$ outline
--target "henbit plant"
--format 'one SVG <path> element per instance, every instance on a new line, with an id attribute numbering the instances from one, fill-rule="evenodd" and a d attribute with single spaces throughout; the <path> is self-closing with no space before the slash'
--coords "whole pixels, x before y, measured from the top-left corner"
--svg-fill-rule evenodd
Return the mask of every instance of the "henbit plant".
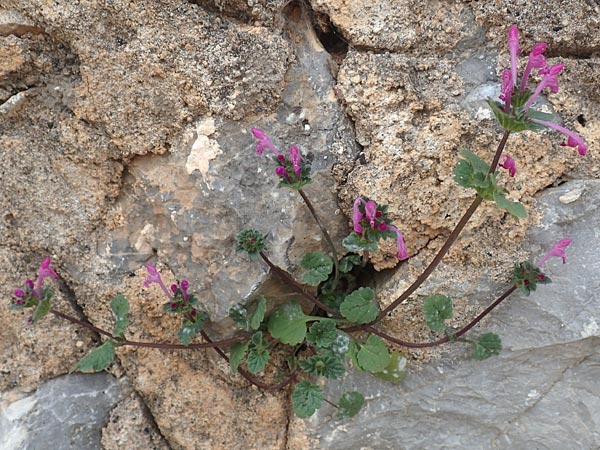
<path id="1" fill-rule="evenodd" d="M 521 203 L 507 199 L 507 190 L 499 185 L 498 166 L 507 170 L 510 177 L 515 177 L 516 161 L 504 151 L 510 133 L 527 130 L 538 131 L 546 127 L 557 129 L 567 135 L 566 145 L 575 147 L 582 156 L 588 150 L 581 138 L 553 121 L 552 116 L 532 109 L 535 100 L 547 86 L 555 93 L 558 88 L 557 76 L 563 65 L 547 67 L 544 55 L 546 44 L 535 44 L 521 81 L 517 84 L 518 29 L 512 25 L 509 34 L 511 69 L 502 73 L 501 102 L 487 101 L 504 131 L 491 164 L 466 149 L 454 169 L 454 179 L 461 187 L 474 189 L 477 195 L 433 260 L 409 287 L 387 307 L 380 311 L 375 292 L 371 287 L 360 285 L 360 275 L 369 260 L 369 254 L 378 250 L 380 239 L 396 239 L 399 260 L 409 258 L 403 234 L 393 224 L 387 207 L 365 196 L 358 197 L 353 204 L 352 231 L 342 242 L 347 254 L 339 256 L 328 232 L 303 189 L 311 181 L 309 161 L 295 145 L 289 148 L 288 157 L 281 153 L 261 129 L 251 129 L 257 139 L 256 152 L 261 156 L 265 149 L 272 153 L 280 186 L 297 191 L 324 235 L 330 255 L 314 252 L 305 254 L 299 264 L 305 271 L 302 284 L 268 258 L 267 232 L 243 229 L 238 235 L 237 250 L 262 261 L 295 293 L 306 300 L 304 304 L 294 301 L 270 308 L 268 299 L 261 295 L 253 305 L 237 304 L 230 309 L 230 316 L 240 329 L 236 336 L 214 342 L 203 329 L 209 318 L 186 280 L 167 288 L 155 266 L 147 265 L 148 275 L 143 285 L 158 284 L 167 299 L 162 310 L 182 319 L 178 335 L 181 344 L 132 341 L 126 338 L 129 308 L 127 299 L 119 294 L 110 304 L 116 322 L 112 333 L 54 309 L 50 303 L 54 293 L 44 282 L 47 278 L 59 278 L 48 257 L 41 262 L 37 282 L 26 280 L 23 289 L 15 290 L 11 309 L 32 308 L 31 324 L 49 314 L 83 326 L 105 336 L 105 342 L 81 360 L 73 369 L 84 372 L 105 370 L 113 362 L 116 348 L 127 345 L 165 349 L 213 349 L 230 364 L 232 372 L 237 372 L 251 383 L 265 390 L 278 390 L 296 382 L 291 397 L 295 413 L 300 417 L 309 417 L 325 402 L 337 407 L 339 419 L 355 416 L 364 404 L 364 397 L 359 392 L 345 392 L 336 403 L 325 398 L 321 387 L 313 382 L 319 378 L 340 379 L 350 363 L 356 370 L 365 371 L 390 382 L 400 382 L 406 374 L 407 359 L 397 350 L 389 350 L 388 343 L 407 348 L 433 347 L 449 342 L 465 342 L 471 344 L 473 358 L 479 360 L 498 354 L 502 348 L 500 338 L 494 333 L 484 333 L 472 339 L 462 337 L 518 288 L 526 295 L 552 280 L 540 270 L 549 257 L 559 257 L 566 263 L 565 249 L 572 241 L 564 238 L 535 264 L 526 261 L 515 264 L 511 284 L 504 293 L 467 324 L 458 329 L 450 329 L 446 323 L 453 315 L 452 299 L 441 293 L 431 295 L 423 301 L 424 321 L 439 338 L 429 342 L 409 342 L 389 335 L 377 327 L 381 320 L 398 307 L 424 283 L 448 251 L 483 200 L 493 201 L 517 220 L 528 215 Z M 285 361 L 285 367 L 280 367 L 270 383 L 257 378 L 272 360 Z M 543 78 L 534 91 L 527 89 L 528 77 L 534 67 Z M 205 342 L 192 343 L 199 335 Z"/>

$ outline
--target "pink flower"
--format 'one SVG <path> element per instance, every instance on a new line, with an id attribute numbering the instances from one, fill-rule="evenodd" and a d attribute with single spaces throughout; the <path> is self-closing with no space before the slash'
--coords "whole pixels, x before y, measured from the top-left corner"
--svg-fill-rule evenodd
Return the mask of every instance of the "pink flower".
<path id="1" fill-rule="evenodd" d="M 546 59 L 543 54 L 547 48 L 547 44 L 543 43 L 538 43 L 534 45 L 534 46 L 529 56 L 528 62 L 522 78 L 521 83 L 520 89 L 525 90 L 527 81 L 531 71 L 534 68 L 542 68 L 542 69 L 546 67 Z"/>
<path id="2" fill-rule="evenodd" d="M 377 205 L 375 201 L 369 200 L 365 205 L 365 211 L 366 217 L 370 224 L 371 228 L 375 228 L 375 219 L 377 211 Z"/>
<path id="3" fill-rule="evenodd" d="M 289 148 L 290 159 L 293 165 L 293 169 L 295 174 L 298 179 L 300 178 L 301 170 L 301 166 L 300 164 L 302 160 L 300 153 L 300 151 L 297 146 L 294 145 Z"/>
<path id="4" fill-rule="evenodd" d="M 261 130 L 257 128 L 252 128 L 251 131 L 255 138 L 257 138 L 256 151 L 257 154 L 262 155 L 265 148 L 266 149 L 271 150 L 275 155 L 276 157 L 280 158 L 281 154 L 277 148 L 273 145 L 268 135 Z"/>
<path id="5" fill-rule="evenodd" d="M 568 238 L 561 240 L 552 247 L 550 251 L 545 254 L 537 263 L 537 267 L 541 267 L 546 261 L 552 257 L 558 257 L 562 258 L 564 265 L 566 262 L 566 256 L 565 249 L 571 244 L 572 240 Z"/>
<path id="6" fill-rule="evenodd" d="M 367 203 L 359 196 L 354 202 L 353 207 L 353 228 L 356 233 L 360 234 L 363 232 L 363 228 L 360 224 L 364 217 L 364 215 L 360 212 L 359 205 Z"/>
<path id="7" fill-rule="evenodd" d="M 388 227 L 387 228 L 395 232 L 397 236 L 397 244 L 398 252 L 397 256 L 399 260 L 403 260 L 408 258 L 406 247 L 402 233 L 394 226 L 388 225 Z"/>
<path id="8" fill-rule="evenodd" d="M 513 79 L 511 73 L 511 71 L 507 69 L 503 71 L 501 78 L 501 93 L 499 97 L 500 99 L 505 101 L 505 112 L 508 113 L 510 112 L 510 106 L 513 88 L 514 86 Z"/>
<path id="9" fill-rule="evenodd" d="M 143 284 L 146 287 L 153 283 L 157 283 L 170 300 L 173 300 L 173 297 L 171 293 L 164 284 L 159 273 L 155 267 L 149 264 L 146 264 L 146 268 L 148 272 L 148 275 Z"/>
<path id="10" fill-rule="evenodd" d="M 520 52 L 519 43 L 519 34 L 517 25 L 512 25 L 509 30 L 508 41 L 509 50 L 510 54 L 511 66 L 511 74 L 512 78 L 513 86 L 516 86 L 517 74 L 517 58 Z"/>
<path id="11" fill-rule="evenodd" d="M 560 145 L 567 146 L 576 148 L 581 156 L 585 156 L 587 152 L 587 147 L 584 142 L 582 138 L 570 130 L 555 123 L 536 119 L 531 119 L 534 123 L 554 129 L 561 132 L 567 136 L 567 143 L 564 142 Z"/>
<path id="12" fill-rule="evenodd" d="M 509 154 L 503 154 L 501 155 L 505 157 L 504 162 L 500 163 L 499 166 L 507 170 L 508 170 L 510 177 L 514 177 L 516 173 L 516 164 L 514 160 Z"/>
<path id="13" fill-rule="evenodd" d="M 55 279 L 59 279 L 58 275 L 50 265 L 51 263 L 51 258 L 46 256 L 42 261 L 39 267 L 37 280 L 36 284 L 36 288 L 33 292 L 37 299 L 41 299 L 42 291 L 42 286 L 45 278 L 51 277 Z"/>
<path id="14" fill-rule="evenodd" d="M 287 170 L 286 168 L 282 166 L 278 166 L 275 170 L 276 174 L 283 179 L 288 182 L 291 182 L 291 180 L 287 172 Z"/>
<path id="15" fill-rule="evenodd" d="M 532 105 L 536 98 L 537 98 L 544 88 L 549 87 L 553 93 L 558 93 L 558 82 L 557 75 L 561 72 L 564 67 L 564 64 L 557 64 L 549 68 L 546 67 L 538 72 L 543 75 L 542 79 L 531 96 L 527 101 L 523 107 L 523 111 L 526 111 Z"/>

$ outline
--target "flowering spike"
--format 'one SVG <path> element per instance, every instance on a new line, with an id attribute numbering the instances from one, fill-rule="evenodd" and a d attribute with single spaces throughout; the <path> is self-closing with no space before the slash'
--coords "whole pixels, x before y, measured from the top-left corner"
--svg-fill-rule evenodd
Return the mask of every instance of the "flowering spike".
<path id="1" fill-rule="evenodd" d="M 516 164 L 513 158 L 508 154 L 502 154 L 505 158 L 503 162 L 499 164 L 499 166 L 507 170 L 508 170 L 509 174 L 510 177 L 514 177 L 516 173 Z"/>
<path id="2" fill-rule="evenodd" d="M 397 244 L 398 252 L 397 256 L 399 260 L 403 260 L 408 258 L 406 247 L 402 233 L 394 226 L 388 225 L 387 228 L 395 232 L 397 236 Z"/>
<path id="3" fill-rule="evenodd" d="M 537 267 L 541 267 L 546 261 L 552 257 L 561 257 L 564 265 L 566 262 L 566 255 L 565 250 L 572 242 L 572 240 L 568 238 L 561 240 L 552 247 L 550 251 L 545 254 L 536 264 Z"/>
<path id="4" fill-rule="evenodd" d="M 297 178 L 300 178 L 301 170 L 300 162 L 302 161 L 301 154 L 300 156 L 300 151 L 297 146 L 293 145 L 294 146 L 291 146 L 289 150 L 290 158 L 293 164 L 293 169 L 295 174 Z"/>
<path id="5" fill-rule="evenodd" d="M 377 205 L 375 201 L 369 200 L 365 205 L 365 209 L 366 217 L 368 220 L 372 229 L 375 227 L 375 218 L 377 210 Z"/>
<path id="6" fill-rule="evenodd" d="M 525 90 L 527 81 L 531 71 L 534 68 L 540 68 L 542 69 L 546 67 L 546 59 L 543 54 L 547 48 L 547 44 L 543 43 L 536 43 L 530 53 L 527 65 L 522 77 L 520 89 Z"/>
<path id="7" fill-rule="evenodd" d="M 557 75 L 561 72 L 564 67 L 564 64 L 557 64 L 549 68 L 543 68 L 538 72 L 543 75 L 542 79 L 536 88 L 534 92 L 527 101 L 523 107 L 523 111 L 525 111 L 532 105 L 536 98 L 537 98 L 544 88 L 549 87 L 553 93 L 558 93 L 558 82 Z"/>
<path id="8" fill-rule="evenodd" d="M 517 58 L 520 52 L 519 43 L 519 34 L 517 25 L 512 25 L 509 30 L 508 40 L 508 44 L 510 53 L 511 71 L 513 86 L 516 86 L 517 78 Z"/>
<path id="9" fill-rule="evenodd" d="M 359 197 L 354 201 L 353 210 L 353 228 L 356 233 L 360 234 L 364 231 L 360 223 L 363 220 L 364 216 L 359 209 L 359 205 L 367 203 L 361 198 L 363 197 Z"/>
<path id="10" fill-rule="evenodd" d="M 262 155 L 265 148 L 266 149 L 271 150 L 275 155 L 275 156 L 279 158 L 281 154 L 277 148 L 273 145 L 268 135 L 261 130 L 257 128 L 252 128 L 251 131 L 254 136 L 257 140 L 256 149 L 256 154 Z"/>
<path id="11" fill-rule="evenodd" d="M 567 136 L 567 141 L 565 144 L 564 142 L 560 145 L 567 146 L 576 148 L 581 156 L 585 156 L 587 152 L 587 147 L 584 142 L 582 138 L 570 130 L 560 125 L 553 122 L 545 121 L 537 119 L 532 119 L 532 122 L 536 123 L 540 125 L 548 127 L 559 131 Z"/>

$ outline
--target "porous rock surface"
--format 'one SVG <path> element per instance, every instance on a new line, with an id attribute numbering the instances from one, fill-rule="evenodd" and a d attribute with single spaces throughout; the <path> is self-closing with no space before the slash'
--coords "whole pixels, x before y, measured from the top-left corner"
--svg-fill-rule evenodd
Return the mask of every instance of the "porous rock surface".
<path id="1" fill-rule="evenodd" d="M 272 259 L 295 274 L 301 253 L 324 248 L 317 227 L 292 191 L 276 190 L 272 164 L 254 155 L 250 127 L 263 127 L 283 151 L 293 142 L 310 153 L 317 181 L 306 189 L 336 239 L 344 235 L 353 199 L 361 193 L 390 206 L 392 217 L 405 234 L 411 259 L 399 266 L 390 241 L 374 257 L 379 302 L 389 304 L 423 269 L 472 200 L 472 193 L 455 185 L 451 172 L 460 149 L 469 149 L 489 159 L 501 134 L 482 100 L 498 95 L 499 73 L 509 64 L 505 38 L 510 22 L 520 25 L 524 52 L 540 39 L 549 43 L 550 63 L 565 63 L 559 93 L 541 101 L 587 141 L 591 154 L 581 159 L 554 132 L 513 134 L 506 149 L 518 162 L 516 178 L 503 177 L 512 198 L 524 202 L 531 215 L 518 223 L 491 205 L 483 205 L 429 283 L 385 322 L 387 330 L 409 340 L 432 338 L 420 317 L 420 296 L 444 290 L 456 299 L 455 327 L 474 315 L 507 281 L 512 261 L 537 255 L 567 232 L 575 239 L 567 271 L 553 264 L 551 275 L 558 282 L 525 299 L 516 296 L 484 325 L 502 334 L 506 350 L 500 357 L 475 365 L 459 345 L 446 350 L 407 352 L 420 369 L 396 387 L 353 373 L 327 389 L 333 399 L 346 387 L 356 387 L 367 396 L 367 408 L 349 424 L 337 423 L 326 408 L 310 421 L 290 420 L 287 393 L 268 394 L 248 388 L 213 352 L 162 352 L 151 349 L 120 348 L 115 374 L 126 373 L 138 395 L 121 400 L 102 436 L 103 448 L 536 448 L 597 448 L 597 353 L 595 292 L 593 246 L 581 242 L 597 242 L 597 195 L 600 84 L 597 53 L 599 4 L 554 0 L 547 5 L 527 0 L 512 3 L 427 0 L 419 9 L 407 1 L 313 1 L 309 2 L 184 0 L 91 2 L 0 0 L 0 283 L 4 297 L 34 272 L 42 257 L 51 255 L 62 278 L 57 308 L 66 310 L 75 302 L 95 325 L 110 329 L 112 323 L 108 303 L 116 292 L 126 292 L 132 306 L 131 338 L 172 342 L 178 325 L 162 312 L 160 291 L 142 288 L 144 262 L 156 263 L 168 282 L 187 277 L 197 289 L 215 322 L 209 332 L 229 331 L 230 324 L 220 321 L 232 304 L 249 299 L 255 290 L 278 291 L 264 268 L 235 253 L 235 233 L 244 225 L 268 232 Z M 25 327 L 26 314 L 0 314 L 0 389 L 32 389 L 67 370 L 99 340 L 97 336 L 50 317 L 35 327 Z M 124 411 L 144 412 L 140 421 L 118 422 Z M 573 302 L 565 305 L 564 292 L 577 291 Z M 560 420 L 551 421 L 559 404 L 565 410 Z M 573 178 L 558 191 L 544 189 Z"/>

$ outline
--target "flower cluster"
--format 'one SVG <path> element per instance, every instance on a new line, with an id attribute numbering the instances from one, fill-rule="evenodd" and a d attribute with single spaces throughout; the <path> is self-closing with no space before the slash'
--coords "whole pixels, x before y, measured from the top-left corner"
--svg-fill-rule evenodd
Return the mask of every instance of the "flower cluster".
<path id="1" fill-rule="evenodd" d="M 398 257 L 401 260 L 408 258 L 406 247 L 402 233 L 393 224 L 387 213 L 387 205 L 379 205 L 374 201 L 366 197 L 359 197 L 354 201 L 353 208 L 353 230 L 356 235 L 370 244 L 376 243 L 380 239 L 390 237 L 394 237 L 397 239 Z M 365 250 L 369 249 L 365 246 Z"/>
<path id="2" fill-rule="evenodd" d="M 14 290 L 13 294 L 14 298 L 11 307 L 13 309 L 19 309 L 36 306 L 43 298 L 51 296 L 50 288 L 45 288 L 43 285 L 45 279 L 50 277 L 55 279 L 59 279 L 59 276 L 51 266 L 51 258 L 49 257 L 43 259 L 39 267 L 37 281 L 34 283 L 31 279 L 27 279 L 24 283 L 23 289 L 19 288 Z"/>
<path id="3" fill-rule="evenodd" d="M 502 126 L 511 131 L 521 131 L 525 129 L 537 129 L 545 127 L 554 129 L 566 135 L 567 140 L 560 145 L 575 147 L 581 156 L 586 155 L 587 147 L 582 138 L 570 130 L 550 120 L 546 120 L 549 115 L 530 109 L 543 90 L 548 88 L 554 93 L 558 92 L 559 86 L 557 77 L 564 68 L 563 64 L 548 66 L 544 53 L 547 47 L 546 43 L 536 43 L 530 53 L 525 70 L 519 84 L 517 77 L 517 59 L 521 50 L 519 46 L 519 32 L 516 25 L 512 25 L 509 31 L 508 42 L 511 68 L 503 71 L 501 78 L 501 93 L 499 97 L 505 103 L 501 105 L 492 102 L 488 102 Z M 527 88 L 527 83 L 533 69 L 537 69 L 541 79 L 533 92 Z"/>
<path id="4" fill-rule="evenodd" d="M 158 284 L 168 298 L 168 302 L 163 305 L 164 312 L 180 313 L 184 314 L 189 320 L 195 320 L 199 318 L 205 320 L 205 314 L 195 308 L 199 303 L 195 295 L 188 292 L 189 286 L 189 282 L 185 279 L 171 285 L 169 290 L 164 284 L 158 271 L 153 265 L 146 264 L 148 275 L 143 285 L 147 287 L 154 283 Z"/>
<path id="5" fill-rule="evenodd" d="M 310 182 L 310 165 L 306 159 L 301 154 L 300 150 L 296 145 L 292 145 L 289 150 L 289 156 L 287 157 L 280 152 L 273 144 L 268 136 L 261 130 L 257 128 L 252 128 L 251 132 L 257 140 L 256 147 L 256 153 L 262 155 L 265 149 L 273 153 L 275 161 L 278 165 L 275 170 L 276 174 L 280 177 L 280 186 L 283 186 L 298 189 Z"/>

